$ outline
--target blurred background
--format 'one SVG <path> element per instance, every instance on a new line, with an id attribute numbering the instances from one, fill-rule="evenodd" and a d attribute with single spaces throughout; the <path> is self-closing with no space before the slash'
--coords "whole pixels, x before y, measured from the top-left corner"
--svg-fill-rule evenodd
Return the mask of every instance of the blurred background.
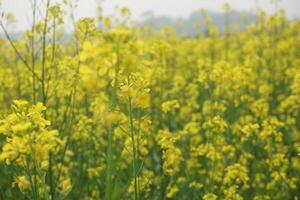
<path id="1" fill-rule="evenodd" d="M 263 10 L 270 14 L 283 9 L 289 19 L 300 18 L 300 0 L 216 0 L 159 0 L 74 0 L 74 4 L 76 4 L 75 15 L 76 19 L 84 17 L 93 17 L 97 16 L 97 12 L 100 5 L 104 15 L 114 15 L 119 7 L 128 7 L 132 12 L 131 20 L 136 22 L 138 24 L 142 24 L 146 23 L 157 29 L 167 26 L 176 26 L 177 31 L 191 35 L 194 35 L 194 23 L 203 21 L 200 12 L 201 9 L 205 9 L 207 14 L 221 31 L 224 26 L 224 18 L 223 7 L 226 2 L 230 5 L 229 21 L 233 24 L 236 24 L 240 29 L 247 26 L 253 22 L 258 9 Z M 9 27 L 10 32 L 21 32 L 29 28 L 31 23 L 31 13 L 27 11 L 31 9 L 31 0 L 2 0 L 1 10 L 14 13 L 16 22 L 13 27 Z M 44 0 L 38 0 L 42 11 Z M 59 0 L 52 0 L 53 4 Z"/>

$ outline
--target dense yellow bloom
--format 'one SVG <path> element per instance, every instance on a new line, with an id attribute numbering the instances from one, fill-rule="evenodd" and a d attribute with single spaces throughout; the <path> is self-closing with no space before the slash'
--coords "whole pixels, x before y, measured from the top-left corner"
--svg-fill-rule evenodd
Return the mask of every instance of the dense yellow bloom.
<path id="1" fill-rule="evenodd" d="M 40 103 L 32 107 L 28 107 L 28 103 L 20 100 L 21 101 L 14 101 L 13 107 L 14 113 L 10 115 L 2 122 L 2 126 L 3 132 L 6 137 L 6 143 L 4 143 L 0 156 L 1 160 L 3 160 L 8 164 L 17 160 L 23 156 L 28 156 L 35 160 L 36 164 L 45 167 L 45 161 L 47 161 L 49 152 L 55 152 L 55 148 L 59 146 L 61 142 L 58 132 L 55 130 L 48 130 L 46 126 L 50 125 L 49 121 L 43 118 L 42 113 L 46 108 Z M 16 162 L 21 165 L 23 165 L 26 163 Z"/>
<path id="2" fill-rule="evenodd" d="M 288 20 L 282 11 L 271 16 L 259 10 L 253 24 L 246 28 L 227 24 L 221 31 L 205 11 L 200 11 L 203 21 L 196 22 L 197 34 L 191 37 L 178 32 L 182 24 L 178 22 L 176 29 L 165 27 L 155 30 L 149 26 L 132 23 L 129 8 L 116 8 L 118 15 L 106 16 L 99 0 L 97 18 L 82 18 L 76 21 L 72 14 L 73 34 L 64 33 L 67 10 L 73 12 L 77 5 L 68 0 L 54 2 L 48 1 L 32 1 L 32 14 L 36 16 L 35 24 L 20 37 L 9 42 L 0 36 L 0 112 L 0 197 L 6 199 L 81 199 L 85 200 L 104 199 L 157 199 L 249 200 L 272 200 L 299 199 L 300 149 L 300 25 L 298 20 Z M 231 21 L 230 5 L 224 4 L 224 19 Z M 3 22 L 13 21 L 12 15 L 4 13 Z M 40 8 L 44 8 L 47 14 L 40 16 Z M 247 20 L 244 14 L 240 20 Z"/>
<path id="3" fill-rule="evenodd" d="M 226 168 L 227 173 L 226 174 L 224 180 L 224 184 L 228 184 L 229 185 L 233 183 L 240 185 L 241 184 L 245 187 L 247 187 L 247 184 L 249 180 L 248 174 L 248 170 L 245 167 L 240 165 L 241 164 L 236 163 L 236 164 L 230 166 Z"/>

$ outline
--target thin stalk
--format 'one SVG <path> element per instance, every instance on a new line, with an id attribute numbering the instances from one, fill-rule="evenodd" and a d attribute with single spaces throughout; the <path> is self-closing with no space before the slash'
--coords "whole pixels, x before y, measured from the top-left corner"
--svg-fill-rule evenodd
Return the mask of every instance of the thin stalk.
<path id="1" fill-rule="evenodd" d="M 32 64 L 31 62 L 32 74 L 32 90 L 33 94 L 32 95 L 33 103 L 36 104 L 36 78 L 34 74 L 35 70 L 35 33 L 36 15 L 36 0 L 33 0 L 32 9 L 33 13 L 32 14 L 33 20 L 31 34 L 31 56 Z"/>
<path id="2" fill-rule="evenodd" d="M 129 121 L 130 129 L 132 144 L 132 151 L 133 161 L 132 163 L 133 167 L 134 185 L 134 199 L 136 200 L 140 199 L 138 197 L 138 183 L 137 170 L 136 165 L 137 161 L 136 156 L 136 151 L 135 136 L 133 123 L 132 108 L 132 102 L 131 97 L 128 97 L 129 115 Z"/>
<path id="3" fill-rule="evenodd" d="M 32 199 L 37 200 L 37 196 L 35 183 L 33 179 L 32 175 L 30 171 L 29 163 L 28 159 L 26 159 L 26 163 L 24 163 L 25 165 L 25 169 L 26 169 L 25 171 L 27 174 L 28 175 L 31 188 L 31 191 Z"/>
<path id="4" fill-rule="evenodd" d="M 51 0 L 47 0 L 46 8 L 46 12 L 44 20 L 43 34 L 42 41 L 42 67 L 41 76 L 42 94 L 42 101 L 45 106 L 46 106 L 47 100 L 45 88 L 45 81 L 46 71 L 45 67 L 46 59 L 46 40 L 47 32 L 48 22 L 49 8 Z"/>
<path id="5" fill-rule="evenodd" d="M 55 56 L 56 46 L 56 21 L 54 17 L 53 22 L 53 26 L 52 24 L 53 29 L 52 36 L 52 59 L 51 57 L 52 64 L 55 60 Z"/>
<path id="6" fill-rule="evenodd" d="M 111 198 L 112 190 L 112 186 L 113 178 L 112 180 L 113 168 L 113 153 L 114 155 L 113 146 L 113 126 L 110 126 L 108 132 L 108 140 L 107 159 L 107 168 L 106 179 L 105 194 L 105 198 L 106 200 L 110 200 Z M 115 66 L 115 75 L 113 92 L 112 97 L 112 109 L 113 111 L 116 107 L 118 100 L 117 94 L 119 74 L 120 66 L 121 62 L 120 57 L 120 45 L 118 41 L 116 48 L 117 60 Z"/>
<path id="7" fill-rule="evenodd" d="M 50 190 L 50 194 L 51 200 L 54 200 L 55 198 L 55 190 L 53 182 L 53 178 L 52 165 L 53 165 L 52 162 L 52 154 L 50 151 L 49 156 L 49 165 L 48 169 L 49 177 Z"/>
<path id="8" fill-rule="evenodd" d="M 52 29 L 52 49 L 51 62 L 51 66 L 56 68 L 57 70 L 57 66 L 55 64 L 54 66 L 55 59 L 56 43 L 56 22 L 55 18 L 53 18 Z M 46 90 L 47 101 L 49 101 L 49 98 L 51 98 L 49 95 L 49 89 L 50 83 L 49 85 L 52 76 L 51 75 L 49 72 L 49 78 L 48 76 Z"/>
<path id="9" fill-rule="evenodd" d="M 113 134 L 112 130 L 113 128 L 114 127 L 110 126 L 108 132 L 108 140 L 107 157 L 107 170 L 106 179 L 105 194 L 105 198 L 106 200 L 110 200 L 111 199 L 112 189 L 112 172 L 113 158 L 112 153 L 113 155 L 112 149 L 113 151 L 113 145 L 112 147 L 113 139 L 112 134 Z"/>
<path id="10" fill-rule="evenodd" d="M 69 100 L 66 112 L 65 111 L 63 125 L 66 124 L 66 132 L 67 134 L 66 139 L 66 143 L 63 149 L 61 159 L 61 166 L 58 170 L 58 174 L 55 183 L 57 185 L 59 181 L 62 174 L 62 168 L 67 150 L 68 149 L 71 137 L 71 134 L 73 130 L 73 123 L 75 116 L 75 100 L 77 93 L 77 87 L 79 75 L 80 65 L 81 67 L 81 61 L 79 57 L 81 50 L 80 45 L 78 40 L 76 40 L 76 56 L 78 59 L 78 61 L 75 76 L 74 85 L 69 96 Z M 71 4 L 69 4 L 69 5 L 71 9 L 71 18 L 75 29 L 75 33 L 77 31 L 76 28 L 75 19 Z M 83 40 L 81 46 L 83 46 L 87 38 L 88 34 L 88 27 L 86 27 Z M 56 189 L 54 192 L 54 197 L 56 197 Z M 67 119 L 69 119 L 69 123 L 66 122 Z M 69 111 L 70 112 L 70 116 L 68 116 Z"/>
<path id="11" fill-rule="evenodd" d="M 2 21 L 3 20 L 0 20 L 0 24 L 1 28 L 3 31 L 6 38 L 9 42 L 11 46 L 19 58 L 25 66 L 26 68 L 27 69 L 34 75 L 37 80 L 41 81 L 41 78 L 33 71 L 32 70 L 32 69 L 26 60 L 21 54 L 15 45 L 9 34 Z"/>

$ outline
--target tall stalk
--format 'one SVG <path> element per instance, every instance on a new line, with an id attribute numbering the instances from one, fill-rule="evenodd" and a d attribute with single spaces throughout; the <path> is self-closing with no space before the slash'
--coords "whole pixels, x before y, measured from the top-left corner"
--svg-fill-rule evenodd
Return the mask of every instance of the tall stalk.
<path id="1" fill-rule="evenodd" d="M 33 71 L 31 67 L 27 61 L 22 55 L 14 43 L 7 30 L 4 25 L 2 20 L 0 18 L 0 26 L 4 33 L 4 34 L 10 45 L 13 49 L 18 58 L 19 58 L 24 65 L 26 69 L 30 71 L 34 76 L 37 80 L 41 81 L 41 78 Z"/>
<path id="2" fill-rule="evenodd" d="M 66 142 L 62 151 L 61 160 L 61 166 L 58 170 L 58 174 L 56 179 L 55 180 L 54 185 L 57 185 L 62 175 L 62 167 L 65 161 L 65 156 L 70 144 L 71 134 L 73 130 L 73 124 L 75 117 L 75 101 L 76 99 L 79 79 L 79 75 L 81 63 L 80 57 L 79 56 L 82 50 L 82 46 L 83 46 L 88 37 L 89 28 L 88 25 L 86 25 L 82 42 L 80 43 L 79 38 L 76 38 L 75 43 L 75 54 L 78 60 L 77 63 L 75 74 L 75 79 L 73 83 L 73 88 L 72 88 L 69 96 L 68 97 L 68 101 L 66 110 L 64 113 L 63 121 L 61 127 L 60 131 L 64 130 L 66 133 Z M 71 11 L 71 20 L 74 26 L 75 36 L 77 32 L 75 19 L 73 7 L 72 3 L 70 2 L 69 6 Z M 56 196 L 57 192 L 55 189 L 54 194 L 54 199 Z"/>
<path id="3" fill-rule="evenodd" d="M 110 125 L 108 131 L 108 139 L 107 158 L 107 168 L 106 179 L 105 194 L 105 198 L 106 200 L 110 200 L 112 197 L 112 184 L 113 180 L 112 176 L 114 172 L 114 166 L 113 168 L 114 162 L 113 158 L 114 153 L 113 144 L 114 144 L 113 137 L 113 129 L 114 129 L 113 125 Z M 119 40 L 116 45 L 116 50 L 117 60 L 115 66 L 115 70 L 114 85 L 112 93 L 112 110 L 114 111 L 117 105 L 118 100 L 117 93 L 119 78 L 119 72 L 121 63 L 120 50 L 120 45 Z"/>
<path id="4" fill-rule="evenodd" d="M 35 33 L 36 15 L 36 6 L 37 8 L 36 0 L 33 0 L 32 5 L 32 20 L 33 20 L 32 24 L 31 37 L 30 46 L 31 44 L 31 58 L 32 66 L 31 64 L 32 72 L 32 95 L 33 103 L 36 104 L 36 78 L 34 74 L 35 70 Z"/>
<path id="5" fill-rule="evenodd" d="M 132 153 L 133 159 L 132 164 L 133 168 L 134 186 L 134 199 L 136 200 L 140 199 L 138 197 L 138 185 L 137 168 L 137 163 L 136 150 L 136 146 L 135 135 L 133 122 L 132 109 L 132 102 L 131 97 L 128 97 L 128 102 L 129 116 L 129 120 L 130 132 L 132 143 Z"/>
<path id="6" fill-rule="evenodd" d="M 46 71 L 45 67 L 46 59 L 46 42 L 48 22 L 49 8 L 51 0 L 47 0 L 45 13 L 44 24 L 43 30 L 42 43 L 42 66 L 41 75 L 42 99 L 43 104 L 46 106 L 47 101 L 46 92 L 45 83 Z"/>

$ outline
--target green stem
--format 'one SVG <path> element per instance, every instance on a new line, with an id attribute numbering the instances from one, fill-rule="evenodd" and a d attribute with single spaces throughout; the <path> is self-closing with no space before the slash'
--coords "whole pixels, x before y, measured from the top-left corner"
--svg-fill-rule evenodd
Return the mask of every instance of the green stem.
<path id="1" fill-rule="evenodd" d="M 129 121 L 130 129 L 132 144 L 132 151 L 133 161 L 132 163 L 133 167 L 134 185 L 134 199 L 136 200 L 140 199 L 138 197 L 138 181 L 136 165 L 137 162 L 136 157 L 136 149 L 135 138 L 133 122 L 132 109 L 132 102 L 131 97 L 128 98 L 129 110 Z"/>
<path id="2" fill-rule="evenodd" d="M 105 194 L 105 198 L 106 200 L 110 200 L 111 199 L 112 189 L 112 168 L 113 160 L 112 153 L 113 155 L 112 148 L 112 144 L 113 140 L 112 135 L 112 131 L 113 127 L 111 126 L 110 125 L 108 132 L 108 141 L 107 158 L 107 170 L 106 179 Z"/>
<path id="3" fill-rule="evenodd" d="M 114 129 L 113 125 L 110 125 L 108 132 L 108 140 L 107 159 L 107 169 L 106 178 L 105 195 L 105 199 L 107 200 L 111 200 L 112 186 L 113 179 L 112 178 L 113 170 L 114 172 L 113 165 L 113 157 L 114 153 L 113 148 L 113 129 Z M 112 110 L 114 111 L 116 107 L 118 100 L 117 94 L 118 86 L 118 81 L 120 66 L 120 46 L 118 42 L 116 48 L 117 60 L 115 66 L 115 70 L 114 87 L 112 93 Z"/>
<path id="4" fill-rule="evenodd" d="M 42 70 L 41 75 L 42 93 L 42 101 L 45 106 L 46 106 L 47 96 L 46 98 L 45 83 L 45 79 L 46 71 L 45 67 L 46 61 L 46 38 L 47 32 L 48 20 L 48 16 L 49 12 L 48 12 L 50 4 L 50 0 L 48 0 L 47 3 L 46 8 L 46 12 L 44 22 L 43 32 L 42 49 Z"/>
<path id="5" fill-rule="evenodd" d="M 32 68 L 32 88 L 33 92 L 32 96 L 33 100 L 33 103 L 36 104 L 36 85 L 35 68 L 35 33 L 36 15 L 36 0 L 34 0 L 33 3 L 32 7 L 33 11 L 33 20 L 31 34 L 32 34 L 31 43 L 31 50 Z"/>

